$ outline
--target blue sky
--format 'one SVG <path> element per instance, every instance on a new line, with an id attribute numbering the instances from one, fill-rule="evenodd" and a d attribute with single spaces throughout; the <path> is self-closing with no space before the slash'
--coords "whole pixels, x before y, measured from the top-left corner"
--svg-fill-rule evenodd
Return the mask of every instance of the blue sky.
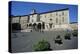
<path id="1" fill-rule="evenodd" d="M 47 3 L 40 3 L 26 2 L 22 2 L 16 1 L 12 1 L 11 10 L 11 15 L 17 16 L 20 15 L 26 15 L 30 14 L 33 8 L 36 9 L 37 13 L 47 12 L 50 11 L 60 9 L 69 8 L 69 12 L 70 10 L 69 14 L 71 15 L 69 15 L 70 19 L 70 22 L 77 22 L 78 18 L 78 6 L 77 5 L 73 5 L 59 4 L 54 4 L 56 3 L 53 4 L 49 3 L 51 4 Z"/>

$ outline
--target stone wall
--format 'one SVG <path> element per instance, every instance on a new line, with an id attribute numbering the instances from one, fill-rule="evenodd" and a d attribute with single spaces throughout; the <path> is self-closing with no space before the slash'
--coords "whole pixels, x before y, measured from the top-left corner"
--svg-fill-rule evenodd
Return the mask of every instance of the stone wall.
<path id="1" fill-rule="evenodd" d="M 22 16 L 20 19 L 21 29 L 26 29 L 27 27 L 28 20 L 28 16 Z"/>
<path id="2" fill-rule="evenodd" d="M 12 17 L 11 23 L 19 23 L 19 21 L 20 17 Z"/>
<path id="3" fill-rule="evenodd" d="M 14 17 L 12 19 L 12 23 L 20 23 L 21 25 L 21 29 L 27 29 L 27 24 L 28 24 L 32 23 L 30 24 L 41 22 L 39 23 L 44 22 L 45 24 L 45 29 L 49 29 L 60 28 L 68 28 L 69 26 L 68 27 L 69 23 L 69 10 L 61 10 L 63 11 L 51 12 L 40 14 L 32 14 L 24 16 L 20 16 Z M 73 29 L 75 26 L 71 25 L 70 25 Z M 28 21 L 29 21 L 29 22 L 28 23 Z M 51 26 L 51 24 L 52 24 L 52 25 Z"/>
<path id="4" fill-rule="evenodd" d="M 74 23 L 70 24 L 71 29 L 74 30 L 78 29 L 78 23 Z"/>

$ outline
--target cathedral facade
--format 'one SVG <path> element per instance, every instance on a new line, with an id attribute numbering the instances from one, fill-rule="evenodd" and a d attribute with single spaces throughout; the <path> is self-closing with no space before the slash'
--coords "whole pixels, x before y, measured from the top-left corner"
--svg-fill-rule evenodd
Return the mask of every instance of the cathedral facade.
<path id="1" fill-rule="evenodd" d="M 11 17 L 11 22 L 12 24 L 17 23 L 19 23 L 21 27 L 21 29 L 37 29 L 50 30 L 57 28 L 68 28 L 70 23 L 69 22 L 69 8 L 64 8 L 66 9 L 62 9 L 51 11 L 41 13 L 37 13 L 35 9 L 33 9 L 31 13 L 28 15 L 19 16 L 15 16 Z"/>

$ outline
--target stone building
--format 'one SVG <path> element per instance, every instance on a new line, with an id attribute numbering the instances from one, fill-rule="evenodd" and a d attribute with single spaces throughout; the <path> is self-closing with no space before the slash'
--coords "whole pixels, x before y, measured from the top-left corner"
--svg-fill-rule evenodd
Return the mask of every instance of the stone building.
<path id="1" fill-rule="evenodd" d="M 51 11 L 41 13 L 37 13 L 35 9 L 33 9 L 31 13 L 29 15 L 17 16 L 13 16 L 12 19 L 11 23 L 13 24 L 14 23 L 19 23 L 21 25 L 21 29 L 37 29 L 50 30 L 57 28 L 68 28 L 70 23 L 69 22 L 69 8 L 64 8 L 66 9 L 62 9 Z"/>

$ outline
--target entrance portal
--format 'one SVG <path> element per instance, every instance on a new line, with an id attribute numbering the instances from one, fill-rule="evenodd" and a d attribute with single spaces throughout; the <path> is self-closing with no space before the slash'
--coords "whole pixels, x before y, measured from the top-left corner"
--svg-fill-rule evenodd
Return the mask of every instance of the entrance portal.
<path id="1" fill-rule="evenodd" d="M 49 27 L 52 28 L 52 23 L 49 23 Z"/>

